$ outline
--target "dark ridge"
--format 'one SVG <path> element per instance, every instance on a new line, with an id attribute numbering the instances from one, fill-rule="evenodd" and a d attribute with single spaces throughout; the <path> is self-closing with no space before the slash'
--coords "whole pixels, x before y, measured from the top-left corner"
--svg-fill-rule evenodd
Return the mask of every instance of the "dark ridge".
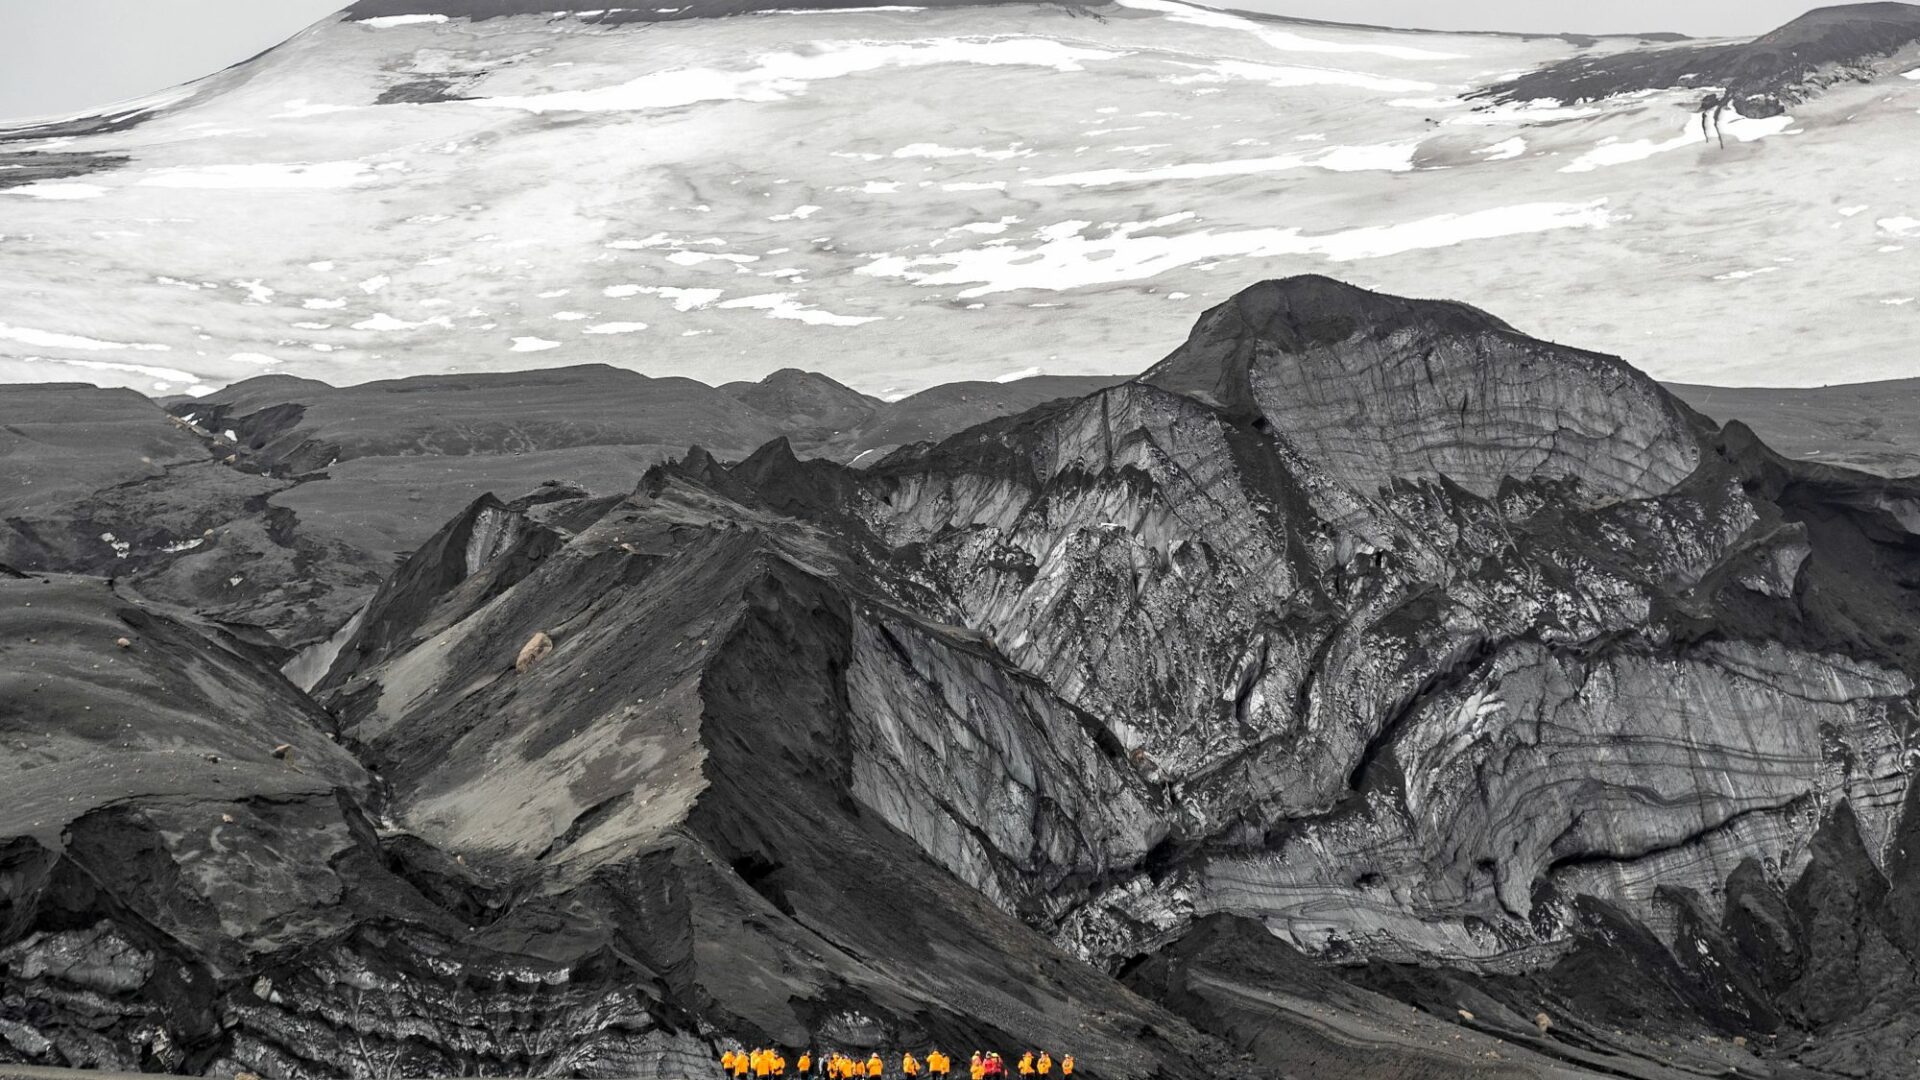
<path id="1" fill-rule="evenodd" d="M 1571 58 L 1475 93 L 1500 103 L 1549 99 L 1566 104 L 1603 99 L 1638 91 L 1677 88 L 1723 88 L 1744 116 L 1773 116 L 1841 81 L 1870 81 L 1881 74 L 1878 62 L 1920 40 L 1920 5 L 1884 2 L 1819 8 L 1747 43 L 1631 51 L 1608 56 Z"/>
<path id="2" fill-rule="evenodd" d="M 413 14 L 438 14 L 478 21 L 522 15 L 547 15 L 593 12 L 586 21 L 607 25 L 666 22 L 732 16 L 779 10 L 831 10 L 872 6 L 869 0 L 688 0 L 670 12 L 652 8 L 608 9 L 603 0 L 359 0 L 344 11 L 346 21 L 363 21 L 374 18 Z M 1104 0 L 1082 3 L 1077 0 L 921 0 L 914 6 L 935 7 L 998 6 L 1002 4 L 1035 2 L 1053 4 L 1073 10 L 1101 4 Z"/>
<path id="3" fill-rule="evenodd" d="M 129 130 L 159 115 L 161 108 L 139 107 L 131 110 L 37 123 L 30 121 L 18 126 L 0 126 L 0 144 L 22 141 L 35 141 L 54 138 L 77 138 L 119 132 Z"/>
<path id="4" fill-rule="evenodd" d="M 1642 33 L 1616 32 L 1589 34 L 1570 32 L 1531 32 L 1488 29 L 1472 29 L 1458 30 L 1410 27 L 1303 17 L 1222 7 L 1222 10 L 1239 17 L 1257 21 L 1345 30 L 1357 30 L 1431 36 L 1453 36 L 1498 37 L 1525 41 L 1560 40 L 1579 47 L 1589 47 L 1601 41 L 1629 39 L 1645 43 L 1670 43 L 1691 40 L 1687 35 L 1666 31 Z"/>
<path id="5" fill-rule="evenodd" d="M 127 155 L 92 152 L 32 152 L 0 153 L 0 189 L 19 187 L 42 181 L 64 179 L 115 169 L 128 164 L 132 159 Z"/>
<path id="6" fill-rule="evenodd" d="M 752 489 L 769 508 L 797 516 L 824 517 L 841 513 L 851 502 L 854 479 L 845 467 L 823 459 L 799 459 L 788 437 L 782 436 L 758 449 L 746 459 L 732 466 L 729 471 L 732 478 Z"/>

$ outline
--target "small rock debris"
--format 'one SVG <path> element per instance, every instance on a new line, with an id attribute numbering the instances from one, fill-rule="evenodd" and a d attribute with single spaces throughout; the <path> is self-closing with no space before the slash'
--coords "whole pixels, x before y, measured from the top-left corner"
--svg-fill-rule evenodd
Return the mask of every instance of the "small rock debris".
<path id="1" fill-rule="evenodd" d="M 554 641 L 545 631 L 536 631 L 528 640 L 518 653 L 514 665 L 516 672 L 523 674 L 554 651 Z"/>

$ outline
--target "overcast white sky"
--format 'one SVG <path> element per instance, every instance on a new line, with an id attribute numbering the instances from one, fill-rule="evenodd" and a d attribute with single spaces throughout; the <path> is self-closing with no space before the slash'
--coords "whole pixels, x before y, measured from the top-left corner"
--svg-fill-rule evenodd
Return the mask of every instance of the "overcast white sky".
<path id="1" fill-rule="evenodd" d="M 344 5 L 347 0 L 0 0 L 0 118 L 40 116 L 85 110 L 189 81 L 251 56 Z M 1704 36 L 1760 33 L 1814 6 L 1806 0 L 1458 0 L 1215 0 L 1214 5 L 1308 17 L 1411 27 L 1529 31 L 1634 32 L 1669 30 Z"/>

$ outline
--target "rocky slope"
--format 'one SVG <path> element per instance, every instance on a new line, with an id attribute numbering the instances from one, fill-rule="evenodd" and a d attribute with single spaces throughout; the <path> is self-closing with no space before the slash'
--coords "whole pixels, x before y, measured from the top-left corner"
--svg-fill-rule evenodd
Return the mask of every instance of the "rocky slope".
<path id="1" fill-rule="evenodd" d="M 110 575 L 148 600 L 185 607 L 285 653 L 324 642 L 362 606 L 396 563 L 471 501 L 489 492 L 516 493 L 561 481 L 600 493 L 630 491 L 635 476 L 698 441 L 733 459 L 782 434 L 810 454 L 871 461 L 905 441 L 938 439 L 975 423 L 1120 381 L 1114 378 L 1032 378 L 1004 384 L 954 384 L 886 404 L 815 373 L 789 371 L 716 389 L 688 379 L 652 379 L 620 368 L 585 366 L 508 374 L 412 378 L 341 387 L 281 375 L 250 379 L 198 399 L 170 399 L 164 409 L 134 393 L 69 384 L 20 384 L 0 392 L 0 561 L 25 569 Z"/>
<path id="2" fill-rule="evenodd" d="M 730 464 L 696 447 L 607 494 L 555 483 L 512 501 L 477 497 L 410 554 L 294 685 L 273 670 L 281 655 L 114 584 L 41 573 L 6 581 L 7 732 L 39 797 L 8 821 L 0 1054 L 39 1063 L 298 1076 L 464 1074 L 686 1075 L 727 1038 L 853 1048 L 1040 1044 L 1073 1049 L 1091 1076 L 1902 1076 L 1913 1056 L 1919 944 L 1907 774 L 1920 650 L 1920 485 L 1781 458 L 1736 422 L 1720 428 L 1617 359 L 1535 341 L 1472 307 L 1378 295 L 1312 276 L 1258 284 L 1207 313 L 1184 344 L 1139 379 L 1030 408 L 853 469 L 777 438 Z"/>

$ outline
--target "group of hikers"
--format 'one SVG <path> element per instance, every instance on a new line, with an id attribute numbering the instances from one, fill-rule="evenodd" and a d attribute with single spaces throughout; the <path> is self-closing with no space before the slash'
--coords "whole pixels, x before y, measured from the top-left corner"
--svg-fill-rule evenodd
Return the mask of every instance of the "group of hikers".
<path id="1" fill-rule="evenodd" d="M 816 1057 L 811 1051 L 802 1051 L 794 1063 L 793 1074 L 800 1077 L 823 1076 L 828 1080 L 877 1080 L 888 1075 L 887 1063 L 877 1051 L 863 1060 L 836 1052 Z M 739 1079 L 750 1075 L 758 1080 L 788 1076 L 788 1060 L 780 1050 L 758 1048 L 750 1050 L 726 1050 L 720 1058 L 722 1073 Z M 948 1078 L 953 1059 L 939 1050 L 928 1051 L 923 1061 L 910 1052 L 902 1056 L 897 1072 L 905 1078 Z M 1000 1054 L 975 1051 L 969 1061 L 969 1080 L 1004 1080 L 1009 1072 Z M 1057 1064 L 1049 1053 L 1027 1051 L 1018 1061 L 1014 1070 L 1022 1078 L 1051 1077 Z M 1075 1060 L 1069 1053 L 1057 1062 L 1061 1080 L 1074 1076 Z"/>

